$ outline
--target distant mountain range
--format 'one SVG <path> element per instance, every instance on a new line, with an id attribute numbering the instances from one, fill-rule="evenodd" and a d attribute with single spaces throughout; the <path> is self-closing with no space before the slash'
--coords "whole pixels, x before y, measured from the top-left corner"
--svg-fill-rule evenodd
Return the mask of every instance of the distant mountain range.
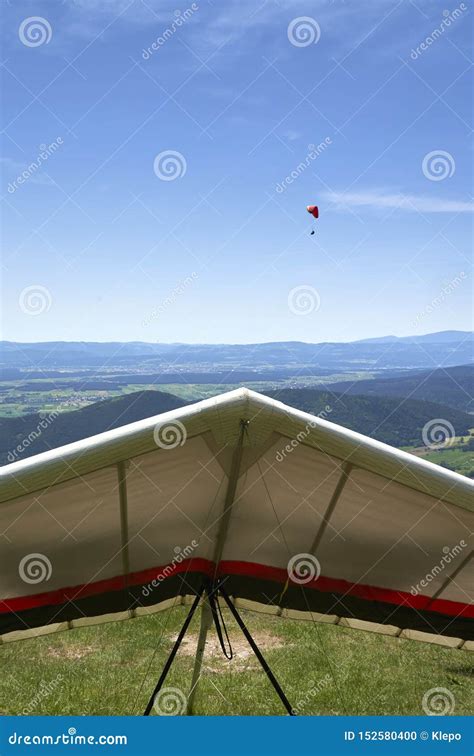
<path id="1" fill-rule="evenodd" d="M 122 369 L 158 370 L 168 372 L 186 370 L 224 370 L 252 368 L 260 371 L 278 368 L 311 368 L 316 373 L 322 370 L 374 370 L 442 367 L 471 363 L 474 355 L 474 333 L 459 331 L 446 331 L 421 336 L 399 338 L 392 336 L 346 343 L 324 343 L 280 342 L 242 345 L 170 344 L 135 342 L 114 343 L 84 342 L 48 342 L 38 343 L 0 342 L 0 367 L 3 371 L 3 379 L 17 369 L 39 371 L 73 368 L 109 369 L 115 367 Z"/>
<path id="2" fill-rule="evenodd" d="M 469 332 L 447 331 L 414 338 L 387 337 L 340 344 L 332 343 L 312 344 L 291 342 L 245 345 L 187 345 L 177 344 L 58 342 L 24 344 L 0 341 L 0 380 L 6 381 L 0 387 L 3 396 L 16 391 L 34 394 L 57 389 L 79 391 L 121 390 L 129 384 L 206 384 L 206 395 L 225 390 L 228 383 L 236 385 L 256 382 L 267 387 L 265 393 L 313 414 L 323 413 L 329 420 L 395 446 L 421 445 L 423 425 L 435 418 L 442 418 L 453 425 L 457 435 L 466 435 L 474 424 L 472 400 L 474 383 L 473 334 Z M 100 401 L 82 409 L 55 414 L 45 426 L 39 413 L 0 418 L 0 465 L 182 406 L 186 400 L 160 390 L 144 390 Z M 280 380 L 297 385 L 307 377 L 316 377 L 322 383 L 315 388 L 275 388 Z M 326 377 L 335 374 L 368 375 L 371 379 L 322 384 Z M 18 445 L 21 451 L 11 455 Z"/>
<path id="3" fill-rule="evenodd" d="M 412 399 L 403 400 L 393 397 L 343 395 L 332 392 L 309 389 L 287 389 L 266 393 L 292 406 L 314 414 L 322 413 L 326 419 L 395 446 L 422 445 L 422 427 L 435 418 L 441 418 L 452 424 L 458 435 L 466 435 L 473 424 L 472 416 L 448 406 Z M 16 461 L 65 444 L 182 406 L 187 402 L 167 393 L 158 391 L 142 391 L 99 402 L 82 409 L 56 415 L 44 428 L 41 424 L 42 415 L 31 414 L 18 417 L 0 418 L 0 464 Z"/>
<path id="4" fill-rule="evenodd" d="M 365 339 L 354 342 L 359 344 L 376 343 L 417 343 L 421 344 L 438 343 L 449 343 L 462 341 L 466 336 L 473 336 L 470 332 L 452 330 L 448 331 L 429 333 L 424 335 L 401 337 L 391 335 L 383 337 Z"/>

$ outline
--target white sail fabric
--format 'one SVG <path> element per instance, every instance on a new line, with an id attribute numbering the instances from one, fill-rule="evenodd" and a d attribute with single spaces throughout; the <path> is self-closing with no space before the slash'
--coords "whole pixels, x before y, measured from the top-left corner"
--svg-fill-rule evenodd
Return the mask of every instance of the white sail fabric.
<path id="1" fill-rule="evenodd" d="M 0 581 L 0 636 L 3 642 L 112 619 L 120 619 L 161 609 L 196 593 L 205 578 L 222 577 L 237 604 L 294 617 L 309 618 L 472 649 L 474 645 L 472 628 L 474 575 L 471 534 L 474 529 L 474 484 L 468 479 L 403 452 L 250 391 L 241 389 L 142 421 L 6 466 L 0 470 L 0 531 L 2 535 Z"/>

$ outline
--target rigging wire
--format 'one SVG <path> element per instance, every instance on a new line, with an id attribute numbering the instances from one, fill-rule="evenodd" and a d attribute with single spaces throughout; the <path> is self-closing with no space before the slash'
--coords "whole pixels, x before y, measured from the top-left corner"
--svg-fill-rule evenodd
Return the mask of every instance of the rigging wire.
<path id="1" fill-rule="evenodd" d="M 163 628 L 156 646 L 153 651 L 149 662 L 144 673 L 143 677 L 135 697 L 133 705 L 132 712 L 136 711 L 144 686 L 152 665 L 161 646 L 164 635 L 168 627 L 172 615 L 175 616 L 174 610 L 182 606 L 180 602 L 171 607 L 168 614 Z M 208 511 L 204 525 L 203 532 L 205 532 L 210 517 L 220 492 L 225 476 L 223 475 L 222 477 L 211 505 Z M 182 580 L 184 584 L 189 571 L 189 566 L 188 566 Z M 131 699 L 132 695 L 131 693 L 127 701 L 127 709 Z"/>
<path id="2" fill-rule="evenodd" d="M 319 643 L 324 655 L 337 692 L 338 693 L 346 716 L 348 711 L 344 695 L 340 694 L 340 688 L 338 679 L 335 673 L 334 668 L 324 644 L 319 626 L 317 622 L 313 617 L 313 613 L 309 606 L 306 595 L 302 585 L 300 585 L 301 593 L 306 606 L 317 634 Z M 281 535 L 290 558 L 293 556 L 289 547 L 270 492 L 261 467 L 259 458 L 256 463 L 269 500 L 273 510 Z M 286 583 L 280 598 L 281 599 L 287 590 L 289 583 L 289 578 Z M 245 432 L 249 433 L 247 427 Z M 284 608 L 280 606 L 280 609 Z"/>
<path id="3" fill-rule="evenodd" d="M 220 604 L 218 598 L 218 591 L 214 592 L 212 590 L 208 592 L 208 597 L 211 608 L 214 624 L 218 638 L 219 643 L 224 656 L 229 660 L 233 659 L 234 654 Z M 227 649 L 225 643 L 225 642 L 227 643 Z M 225 641 L 224 640 L 224 634 L 225 636 Z"/>

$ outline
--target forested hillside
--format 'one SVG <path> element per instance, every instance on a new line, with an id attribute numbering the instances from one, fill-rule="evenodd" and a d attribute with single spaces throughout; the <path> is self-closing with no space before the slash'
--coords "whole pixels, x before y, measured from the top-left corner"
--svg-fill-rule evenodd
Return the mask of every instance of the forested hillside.
<path id="1" fill-rule="evenodd" d="M 434 418 L 442 418 L 451 423 L 458 435 L 467 434 L 473 422 L 472 417 L 464 412 L 443 405 L 411 399 L 403 401 L 390 397 L 344 395 L 310 389 L 287 389 L 267 394 L 289 405 L 317 415 L 321 413 L 328 420 L 395 446 L 422 445 L 422 427 Z M 187 403 L 173 395 L 158 391 L 143 391 L 100 402 L 79 410 L 61 413 L 51 417 L 34 414 L 17 417 L 0 419 L 0 463 L 5 464 L 108 430 L 182 406 Z"/>
<path id="2" fill-rule="evenodd" d="M 406 397 L 439 403 L 465 411 L 474 411 L 474 365 L 463 365 L 452 367 L 420 372 L 410 371 L 410 374 L 387 378 L 375 378 L 370 380 L 348 381 L 332 383 L 330 389 L 340 393 L 360 394 L 368 396 L 393 396 Z"/>

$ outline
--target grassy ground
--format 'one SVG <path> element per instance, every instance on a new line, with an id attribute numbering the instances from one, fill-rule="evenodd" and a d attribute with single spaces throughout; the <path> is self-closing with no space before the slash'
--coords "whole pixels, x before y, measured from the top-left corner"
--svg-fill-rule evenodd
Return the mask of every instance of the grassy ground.
<path id="1" fill-rule="evenodd" d="M 302 714 L 342 715 L 423 714 L 422 698 L 432 688 L 446 688 L 454 698 L 454 714 L 467 714 L 474 710 L 474 695 L 472 657 L 468 652 L 447 649 L 427 644 L 309 622 L 298 622 L 244 612 L 245 620 L 294 707 Z M 30 713 L 36 715 L 141 714 L 187 611 L 181 606 L 149 617 L 76 630 L 0 646 L 0 714 Z M 196 696 L 195 713 L 203 715 L 274 715 L 285 713 L 265 675 L 243 641 L 238 628 L 226 617 L 237 657 L 228 662 L 218 651 L 213 632 L 206 651 L 203 675 Z M 190 683 L 198 622 L 195 618 L 189 632 L 189 638 L 180 650 L 165 684 L 167 689 L 159 705 L 179 713 Z"/>

